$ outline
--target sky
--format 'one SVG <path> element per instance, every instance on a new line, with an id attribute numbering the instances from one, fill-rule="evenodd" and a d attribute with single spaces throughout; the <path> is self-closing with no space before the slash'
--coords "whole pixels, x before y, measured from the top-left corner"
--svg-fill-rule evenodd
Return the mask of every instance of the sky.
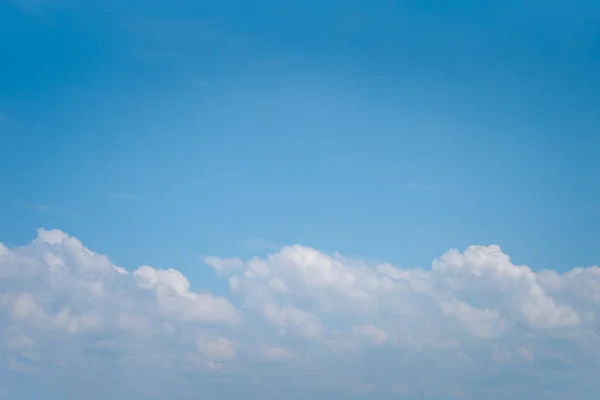
<path id="1" fill-rule="evenodd" d="M 330 0 L 280 1 L 0 0 L 0 355 L 0 398 L 102 399 L 107 398 L 297 399 L 301 398 L 406 399 L 590 399 L 600 387 L 594 378 L 600 367 L 600 211 L 600 166 L 600 3 L 596 0 L 387 1 Z"/>

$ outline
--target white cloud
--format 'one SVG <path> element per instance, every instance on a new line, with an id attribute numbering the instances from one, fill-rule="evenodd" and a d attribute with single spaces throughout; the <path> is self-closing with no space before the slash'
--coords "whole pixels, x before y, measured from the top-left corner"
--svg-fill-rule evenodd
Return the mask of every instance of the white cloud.
<path id="1" fill-rule="evenodd" d="M 152 290 L 156 298 L 159 313 L 171 318 L 177 318 L 189 321 L 211 322 L 218 323 L 234 323 L 237 319 L 236 310 L 228 300 L 216 297 L 208 293 L 197 293 L 190 291 L 190 284 L 187 278 L 178 271 L 173 269 L 163 270 L 157 270 L 148 266 L 143 266 L 134 271 L 133 275 L 139 287 L 143 289 Z"/>
<path id="2" fill-rule="evenodd" d="M 213 338 L 209 337 L 202 333 L 198 338 L 196 344 L 198 352 L 209 359 L 209 361 L 220 361 L 233 359 L 236 355 L 235 350 L 237 343 L 226 338 L 218 336 Z"/>
<path id="3" fill-rule="evenodd" d="M 17 380 L 0 380 L 6 398 L 19 398 L 33 386 L 50 390 L 57 385 L 71 385 L 73 397 L 92 387 L 119 398 L 136 393 L 159 397 L 167 391 L 183 396 L 205 389 L 217 396 L 234 396 L 236 390 L 259 397 L 276 396 L 265 382 L 276 373 L 280 387 L 294 387 L 295 396 L 329 392 L 364 394 L 365 386 L 372 395 L 421 394 L 423 398 L 461 394 L 473 398 L 527 398 L 558 395 L 562 387 L 571 387 L 571 395 L 584 400 L 591 389 L 600 389 L 589 377 L 600 364 L 596 358 L 600 351 L 600 268 L 576 268 L 568 272 L 536 271 L 514 263 L 498 246 L 473 246 L 462 252 L 451 250 L 432 263 L 431 268 L 400 269 L 388 264 L 375 265 L 297 245 L 283 248 L 267 256 L 248 259 L 207 257 L 202 260 L 230 285 L 230 299 L 193 289 L 182 271 L 141 266 L 130 273 L 60 230 L 40 230 L 31 244 L 10 248 L 0 243 L 0 376 L 12 373 L 28 377 Z M 101 383 L 112 375 L 121 377 L 111 385 Z M 529 382 L 515 377 L 529 375 Z M 76 385 L 78 378 L 87 385 Z"/>
<path id="4" fill-rule="evenodd" d="M 237 258 L 222 259 L 218 257 L 202 257 L 203 261 L 210 267 L 214 269 L 216 273 L 222 275 L 226 275 L 237 271 L 244 267 L 244 263 L 241 259 Z"/>
<path id="5" fill-rule="evenodd" d="M 372 325 L 362 325 L 356 326 L 353 329 L 354 332 L 362 336 L 372 343 L 377 345 L 381 345 L 387 340 L 387 336 L 386 332 Z"/>
<path id="6" fill-rule="evenodd" d="M 150 330 L 150 323 L 148 318 L 134 315 L 124 312 L 119 312 L 117 318 L 119 328 L 127 330 L 138 331 L 144 332 Z"/>
<path id="7" fill-rule="evenodd" d="M 259 352 L 262 357 L 269 360 L 281 360 L 289 358 L 293 356 L 293 352 L 289 350 L 279 347 L 262 344 L 259 347 Z"/>
<path id="8" fill-rule="evenodd" d="M 266 302 L 261 305 L 260 311 L 265 319 L 277 327 L 280 333 L 292 332 L 304 338 L 315 339 L 319 337 L 323 332 L 323 328 L 317 317 L 313 314 L 304 311 L 294 307 L 288 306 L 281 307 L 278 305 L 270 302 Z"/>

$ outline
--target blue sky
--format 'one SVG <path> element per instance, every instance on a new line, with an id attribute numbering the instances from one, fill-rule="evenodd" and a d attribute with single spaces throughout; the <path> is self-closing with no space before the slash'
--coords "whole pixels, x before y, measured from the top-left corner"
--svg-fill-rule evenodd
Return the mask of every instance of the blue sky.
<path id="1" fill-rule="evenodd" d="M 7 0 L 0 2 L 0 174 L 4 189 L 0 202 L 0 241 L 12 249 L 32 241 L 38 228 L 61 229 L 131 272 L 141 265 L 177 269 L 189 279 L 191 288 L 229 297 L 231 284 L 202 263 L 202 255 L 251 259 L 296 244 L 376 265 L 388 262 L 401 269 L 430 268 L 432 261 L 451 249 L 465 250 L 469 245 L 499 245 L 515 264 L 567 274 L 573 267 L 597 265 L 599 257 L 600 224 L 598 151 L 600 147 L 600 5 L 594 0 L 552 1 L 301 1 L 136 1 Z"/>

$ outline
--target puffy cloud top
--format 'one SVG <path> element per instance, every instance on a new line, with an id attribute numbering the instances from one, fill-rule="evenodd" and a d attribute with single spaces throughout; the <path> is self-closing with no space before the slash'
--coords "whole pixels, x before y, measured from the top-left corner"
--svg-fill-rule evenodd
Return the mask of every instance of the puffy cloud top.
<path id="1" fill-rule="evenodd" d="M 263 398 L 290 398 L 321 393 L 426 398 L 503 398 L 508 395 L 517 398 L 564 396 L 563 388 L 569 388 L 571 398 L 592 398 L 590 390 L 599 388 L 594 380 L 586 380 L 599 365 L 600 268 L 577 268 L 564 273 L 547 270 L 537 272 L 524 265 L 515 265 L 499 246 L 471 246 L 463 252 L 453 249 L 432 262 L 430 268 L 403 269 L 387 264 L 376 265 L 298 245 L 284 247 L 266 257 L 249 259 L 202 257 L 203 264 L 215 270 L 216 279 L 227 279 L 231 294 L 227 298 L 191 290 L 189 279 L 178 270 L 142 266 L 130 272 L 113 264 L 108 257 L 89 250 L 77 239 L 61 231 L 40 229 L 36 238 L 26 246 L 10 248 L 0 243 L 0 315 L 3 365 L 0 377 L 0 392 L 7 398 L 21 398 L 35 387 L 53 394 L 62 385 L 69 385 L 73 397 L 123 397 L 143 393 L 145 397 L 193 396 L 202 390 L 214 397 L 247 395 Z"/>

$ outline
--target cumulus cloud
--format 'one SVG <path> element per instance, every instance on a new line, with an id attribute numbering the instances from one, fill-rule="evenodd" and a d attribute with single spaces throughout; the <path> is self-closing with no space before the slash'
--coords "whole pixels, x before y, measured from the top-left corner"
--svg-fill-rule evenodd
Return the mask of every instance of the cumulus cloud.
<path id="1" fill-rule="evenodd" d="M 372 325 L 362 325 L 356 326 L 353 329 L 354 332 L 362 336 L 370 342 L 377 345 L 381 345 L 387 340 L 387 336 L 386 332 Z"/>
<path id="2" fill-rule="evenodd" d="M 244 263 L 241 259 L 237 258 L 222 259 L 222 258 L 212 256 L 205 256 L 201 259 L 209 266 L 214 269 L 217 274 L 225 275 L 236 271 L 244 267 Z"/>
<path id="3" fill-rule="evenodd" d="M 426 268 L 401 269 L 389 264 L 374 264 L 302 246 L 287 246 L 267 256 L 246 259 L 206 256 L 201 261 L 215 270 L 215 278 L 227 281 L 230 295 L 222 297 L 205 290 L 194 290 L 181 270 L 141 266 L 130 271 L 113 264 L 109 258 L 85 247 L 79 240 L 59 230 L 39 230 L 36 238 L 24 246 L 10 248 L 0 243 L 0 372 L 0 387 L 5 398 L 22 398 L 36 387 L 51 392 L 68 385 L 72 398 L 143 395 L 149 398 L 198 396 L 199 391 L 210 397 L 249 395 L 259 398 L 291 398 L 321 394 L 350 394 L 358 396 L 404 396 L 408 398 L 465 397 L 560 398 L 568 388 L 571 398 L 592 398 L 589 391 L 598 389 L 591 377 L 599 364 L 600 267 L 576 268 L 563 273 L 549 270 L 537 271 L 515 263 L 497 246 L 472 246 L 464 251 L 450 250 Z"/>
<path id="4" fill-rule="evenodd" d="M 232 323 L 236 321 L 236 310 L 228 300 L 216 297 L 208 293 L 195 293 L 190 290 L 190 284 L 186 277 L 178 271 L 173 269 L 163 270 L 157 270 L 148 266 L 143 266 L 134 271 L 133 275 L 139 288 L 154 291 L 159 312 L 166 317 L 182 319 L 186 321 L 212 322 L 219 323 Z"/>
<path id="5" fill-rule="evenodd" d="M 235 358 L 235 348 L 237 344 L 231 340 L 223 337 L 217 337 L 211 338 L 204 335 L 200 335 L 197 341 L 197 348 L 200 353 L 210 359 L 210 361 L 229 360 Z"/>
<path id="6" fill-rule="evenodd" d="M 271 360 L 281 360 L 289 358 L 293 356 L 293 352 L 289 350 L 280 347 L 261 344 L 258 348 L 260 355 L 265 358 Z"/>

